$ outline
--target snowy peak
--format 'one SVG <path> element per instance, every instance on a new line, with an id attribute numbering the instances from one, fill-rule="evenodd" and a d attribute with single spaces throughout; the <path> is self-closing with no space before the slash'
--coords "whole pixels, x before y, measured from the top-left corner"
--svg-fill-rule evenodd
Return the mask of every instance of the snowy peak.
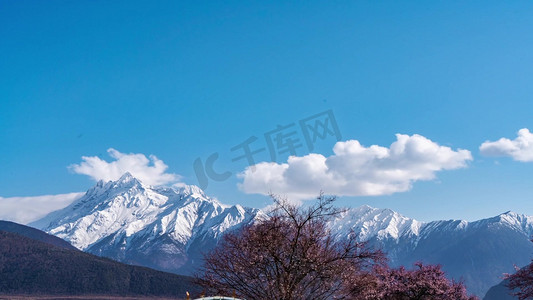
<path id="1" fill-rule="evenodd" d="M 126 172 L 115 182 L 117 186 L 128 186 L 141 185 L 140 181 L 133 176 L 132 175 L 131 173 L 127 172 Z"/>
<path id="2" fill-rule="evenodd" d="M 111 181 L 105 182 L 103 180 L 99 180 L 96 185 L 91 188 L 87 191 L 86 196 L 92 196 L 92 198 L 96 198 L 101 195 L 107 193 L 108 195 L 112 193 L 118 193 L 122 192 L 126 190 L 134 189 L 136 191 L 144 189 L 145 187 L 138 179 L 134 177 L 129 172 L 125 172 L 119 179 L 115 181 Z"/>
<path id="3" fill-rule="evenodd" d="M 200 187 L 193 185 L 183 185 L 185 186 L 181 186 L 176 189 L 177 193 L 194 197 L 200 197 L 212 199 L 208 197 Z"/>
<path id="4" fill-rule="evenodd" d="M 186 262 L 187 250 L 204 244 L 214 246 L 224 232 L 238 228 L 253 221 L 261 213 L 258 209 L 244 208 L 239 205 L 231 206 L 222 205 L 215 199 L 209 197 L 197 186 L 165 187 L 154 187 L 145 185 L 129 173 L 125 173 L 120 179 L 105 183 L 100 181 L 82 197 L 64 209 L 52 213 L 31 225 L 66 240 L 79 249 L 127 262 L 146 258 L 147 253 L 155 253 L 152 258 L 157 259 L 152 267 L 167 270 L 157 264 L 166 264 L 166 260 L 158 256 L 177 255 L 182 261 L 177 263 L 175 258 L 167 258 L 176 262 L 169 270 L 174 271 Z"/>
<path id="5" fill-rule="evenodd" d="M 520 231 L 529 236 L 533 235 L 533 216 L 529 216 L 522 214 L 518 214 L 512 211 L 508 211 L 495 217 L 483 220 L 477 221 L 475 222 L 489 222 L 512 228 L 515 230 Z"/>
<path id="6" fill-rule="evenodd" d="M 412 219 L 405 217 L 400 214 L 389 209 L 378 209 L 365 205 L 357 208 L 350 209 L 343 213 L 337 218 L 330 223 L 332 230 L 338 233 L 347 234 L 351 231 L 358 233 L 358 238 L 362 240 L 367 240 L 375 237 L 381 239 L 389 238 L 396 239 L 404 235 L 418 235 L 422 223 Z"/>

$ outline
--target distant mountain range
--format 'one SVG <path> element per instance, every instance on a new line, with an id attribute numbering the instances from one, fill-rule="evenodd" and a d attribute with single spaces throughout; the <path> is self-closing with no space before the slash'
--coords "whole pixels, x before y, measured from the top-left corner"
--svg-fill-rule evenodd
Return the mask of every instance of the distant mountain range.
<path id="1" fill-rule="evenodd" d="M 0 295 L 69 295 L 142 296 L 168 296 L 185 298 L 186 290 L 197 295 L 199 288 L 192 283 L 192 278 L 158 271 L 143 267 L 126 265 L 112 260 L 85 253 L 73 248 L 64 241 L 32 228 L 11 222 L 0 222 Z"/>
<path id="2" fill-rule="evenodd" d="M 99 182 L 82 197 L 64 209 L 57 211 L 29 225 L 43 230 L 67 241 L 79 249 L 98 255 L 112 258 L 127 263 L 140 265 L 181 274 L 192 274 L 201 263 L 202 254 L 212 249 L 226 232 L 240 228 L 266 216 L 259 210 L 238 205 L 227 206 L 208 196 L 197 186 L 185 186 L 180 188 L 154 187 L 143 184 L 127 172 L 118 181 Z M 522 266 L 528 264 L 533 254 L 533 244 L 528 240 L 533 232 L 533 217 L 508 212 L 495 217 L 472 222 L 454 220 L 423 223 L 403 216 L 389 209 L 378 209 L 366 206 L 348 210 L 330 223 L 332 231 L 340 240 L 353 231 L 359 234 L 359 238 L 387 252 L 392 266 L 402 265 L 411 266 L 414 262 L 439 263 L 452 278 L 464 280 L 470 292 L 482 296 L 492 287 L 502 281 L 502 274 L 514 271 L 513 265 Z"/>
<path id="3" fill-rule="evenodd" d="M 417 261 L 434 264 L 441 264 L 449 276 L 458 280 L 463 279 L 469 291 L 483 298 L 489 288 L 500 283 L 504 273 L 514 273 L 514 266 L 523 266 L 528 264 L 533 256 L 533 244 L 528 240 L 533 232 L 533 217 L 507 212 L 498 216 L 473 222 L 459 221 L 461 220 L 436 221 L 425 223 L 407 218 L 389 209 L 379 209 L 364 206 L 350 210 L 331 223 L 333 231 L 341 237 L 348 234 L 352 230 L 359 234 L 360 239 L 364 240 L 377 247 L 381 247 L 388 255 L 391 265 L 396 266 L 402 265 L 410 266 Z"/>

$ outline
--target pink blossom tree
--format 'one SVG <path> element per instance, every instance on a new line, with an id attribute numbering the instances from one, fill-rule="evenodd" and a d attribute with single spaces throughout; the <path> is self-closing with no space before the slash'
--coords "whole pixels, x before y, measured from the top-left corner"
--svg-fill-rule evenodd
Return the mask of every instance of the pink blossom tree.
<path id="1" fill-rule="evenodd" d="M 357 241 L 355 235 L 351 235 L 346 239 L 339 241 L 332 236 L 326 224 L 329 219 L 342 211 L 331 205 L 335 198 L 320 195 L 316 204 L 305 209 L 295 206 L 280 198 L 273 196 L 276 208 L 267 219 L 245 228 L 239 232 L 226 234 L 218 247 L 205 257 L 205 265 L 199 283 L 216 293 L 235 294 L 246 299 L 277 299 L 281 300 L 306 299 L 350 299 L 366 290 L 367 284 L 377 282 L 366 271 L 384 260 L 383 254 L 379 251 L 368 249 L 365 244 Z"/>
<path id="2" fill-rule="evenodd" d="M 516 296 L 521 300 L 529 299 L 533 299 L 533 261 L 532 259 L 532 263 L 520 269 L 517 268 L 517 271 L 511 275 L 506 273 L 506 279 L 508 279 L 508 283 L 507 287 L 514 292 L 511 293 Z M 533 242 L 533 238 L 531 241 Z"/>
<path id="3" fill-rule="evenodd" d="M 464 284 L 450 280 L 447 278 L 439 265 L 425 265 L 421 263 L 416 263 L 414 269 L 408 270 L 403 266 L 395 269 L 387 268 L 376 268 L 376 275 L 380 280 L 379 288 L 382 292 L 378 299 L 405 300 L 446 300 L 450 299 L 459 300 L 473 300 L 478 298 L 474 296 L 468 296 Z"/>
<path id="4" fill-rule="evenodd" d="M 460 300 L 477 299 L 467 296 L 465 285 L 447 279 L 440 266 L 417 264 L 412 271 L 404 268 L 392 269 L 386 266 L 384 255 L 381 251 L 369 248 L 366 243 L 359 242 L 353 233 L 345 238 L 337 238 L 328 230 L 327 222 L 343 210 L 331 206 L 336 197 L 326 197 L 320 194 L 315 205 L 305 208 L 297 207 L 278 197 L 272 196 L 276 207 L 267 218 L 236 232 L 226 234 L 219 245 L 210 253 L 205 256 L 205 263 L 198 282 L 212 293 L 235 295 L 248 299 L 267 300 L 277 299 L 282 300 L 329 299 L 372 300 L 388 299 L 395 300 L 413 299 L 426 300 Z"/>

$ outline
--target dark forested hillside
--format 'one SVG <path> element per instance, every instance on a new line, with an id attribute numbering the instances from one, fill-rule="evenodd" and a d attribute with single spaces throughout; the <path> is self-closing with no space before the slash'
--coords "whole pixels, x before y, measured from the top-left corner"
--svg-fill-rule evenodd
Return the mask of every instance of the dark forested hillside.
<path id="1" fill-rule="evenodd" d="M 0 221 L 0 231 L 12 232 L 29 238 L 67 249 L 77 249 L 69 243 L 60 238 L 46 233 L 40 230 L 31 227 L 8 221 Z"/>
<path id="2" fill-rule="evenodd" d="M 175 296 L 184 297 L 186 291 L 195 292 L 195 287 L 192 283 L 192 278 L 153 270 L 148 268 L 127 265 L 76 250 L 65 249 L 10 232 L 0 231 L 0 294 L 60 294 L 77 295 L 90 294 Z"/>

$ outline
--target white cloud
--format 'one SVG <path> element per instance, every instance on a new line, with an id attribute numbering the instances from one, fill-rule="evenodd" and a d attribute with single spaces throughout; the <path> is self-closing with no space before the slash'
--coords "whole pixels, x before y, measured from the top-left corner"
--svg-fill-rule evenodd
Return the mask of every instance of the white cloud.
<path id="1" fill-rule="evenodd" d="M 397 134 L 397 140 L 388 148 L 375 145 L 364 147 L 356 140 L 352 140 L 336 143 L 333 149 L 334 155 L 327 157 L 320 154 L 311 154 L 301 157 L 291 156 L 286 163 L 263 162 L 255 165 L 255 170 L 250 166 L 237 176 L 244 180 L 238 187 L 246 193 L 268 194 L 269 192 L 286 195 L 293 200 L 315 198 L 321 189 L 326 193 L 341 196 L 357 196 L 384 195 L 408 191 L 412 186 L 413 182 L 420 180 L 433 180 L 437 171 L 467 167 L 467 161 L 473 160 L 470 151 L 461 149 L 454 151 L 450 147 L 442 146 L 422 136 Z"/>
<path id="2" fill-rule="evenodd" d="M 106 181 L 119 179 L 124 173 L 129 172 L 144 183 L 151 185 L 161 185 L 169 183 L 173 183 L 180 179 L 180 175 L 169 173 L 165 173 L 168 167 L 163 161 L 151 154 L 148 159 L 144 154 L 136 154 L 132 153 L 128 154 L 122 153 L 112 148 L 106 150 L 113 159 L 110 163 L 96 156 L 83 156 L 81 164 L 74 164 L 68 167 L 75 173 L 87 175 L 97 181 L 102 180 Z"/>
<path id="3" fill-rule="evenodd" d="M 49 195 L 29 197 L 10 197 L 6 198 L 0 197 L 0 219 L 25 224 L 36 220 L 51 212 L 65 207 L 77 199 L 84 195 L 84 193 L 68 193 L 70 194 Z"/>
<path id="4" fill-rule="evenodd" d="M 489 141 L 485 141 L 480 147 L 480 151 L 483 155 L 490 156 L 507 156 L 511 157 L 515 160 L 525 162 L 529 162 L 533 161 L 533 135 L 527 128 L 523 128 L 518 131 L 518 136 L 513 140 L 505 138 L 501 138 L 498 140 L 493 142 Z"/>

